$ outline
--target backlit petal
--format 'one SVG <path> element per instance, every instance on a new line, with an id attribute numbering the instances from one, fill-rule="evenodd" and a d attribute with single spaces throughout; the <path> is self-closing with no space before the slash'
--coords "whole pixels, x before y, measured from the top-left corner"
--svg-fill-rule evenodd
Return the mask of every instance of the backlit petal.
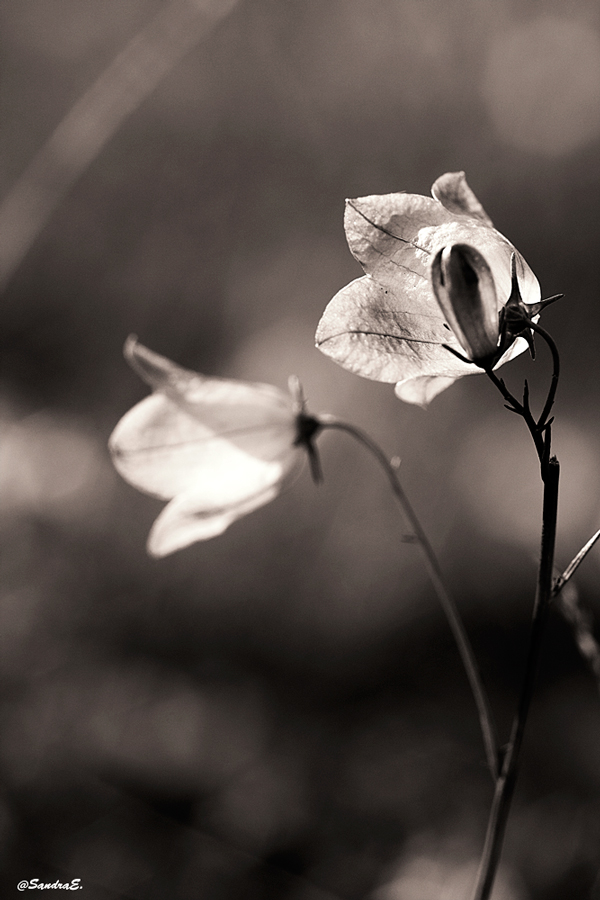
<path id="1" fill-rule="evenodd" d="M 289 475 L 302 461 L 301 453 L 297 449 L 284 461 L 267 463 L 248 457 L 233 469 L 206 472 L 195 487 L 175 497 L 165 508 L 153 525 L 148 540 L 148 550 L 151 555 L 161 557 L 183 548 L 195 542 L 212 538 L 221 534 L 235 521 L 274 499 L 280 492 Z"/>
<path id="2" fill-rule="evenodd" d="M 480 220 L 485 225 L 493 227 L 492 221 L 466 181 L 465 172 L 456 172 L 446 173 L 438 178 L 432 186 L 432 196 L 438 201 L 449 211 L 456 214 L 467 215 Z"/>
<path id="3" fill-rule="evenodd" d="M 307 450 L 311 453 L 310 437 L 318 426 L 317 420 L 307 416 L 300 401 L 301 387 L 293 397 L 269 385 L 206 377 L 180 367 L 129 338 L 125 351 L 130 364 L 155 391 L 123 416 L 110 438 L 109 445 L 115 467 L 126 480 L 140 490 L 170 502 L 155 522 L 149 538 L 148 549 L 152 555 L 163 556 L 196 541 L 208 539 L 222 533 L 231 523 L 274 498 L 301 468 Z M 308 434 L 308 423 L 316 427 Z"/>
<path id="4" fill-rule="evenodd" d="M 266 463 L 288 457 L 296 435 L 292 423 L 254 426 L 232 435 L 231 428 L 222 435 L 215 434 L 212 428 L 187 413 L 162 393 L 155 393 L 137 404 L 120 420 L 110 439 L 109 445 L 114 464 L 121 476 L 137 489 L 166 500 L 186 491 L 208 472 L 215 478 L 221 472 L 230 473 L 239 468 L 246 469 L 247 460 Z"/>
<path id="5" fill-rule="evenodd" d="M 443 317 L 435 298 L 429 300 L 430 286 L 424 282 L 413 291 L 399 292 L 391 288 L 384 288 L 371 278 L 366 276 L 350 283 L 333 298 L 323 315 L 316 334 L 317 345 L 321 351 L 352 372 L 378 381 L 397 382 L 427 374 L 454 378 L 477 371 L 477 367 L 463 362 L 445 348 L 445 344 L 461 349 L 451 330 L 445 327 Z M 426 313 L 418 312 L 423 306 L 423 293 L 427 298 Z"/>
<path id="6" fill-rule="evenodd" d="M 456 378 L 440 376 L 422 376 L 401 382 L 395 385 L 395 393 L 397 397 L 405 402 L 425 407 L 440 393 L 453 384 Z M 471 374 L 475 374 L 478 371 L 474 368 Z"/>
<path id="7" fill-rule="evenodd" d="M 255 432 L 265 428 L 269 434 L 273 426 L 280 426 L 284 431 L 293 425 L 293 400 L 291 396 L 271 385 L 205 376 L 179 366 L 166 358 L 152 351 L 131 338 L 126 342 L 125 355 L 135 370 L 149 386 L 165 395 L 183 411 L 217 435 L 227 435 L 230 440 L 250 452 L 256 451 L 262 458 L 270 458 L 278 452 L 278 446 L 269 449 L 268 445 L 263 449 L 255 439 Z"/>

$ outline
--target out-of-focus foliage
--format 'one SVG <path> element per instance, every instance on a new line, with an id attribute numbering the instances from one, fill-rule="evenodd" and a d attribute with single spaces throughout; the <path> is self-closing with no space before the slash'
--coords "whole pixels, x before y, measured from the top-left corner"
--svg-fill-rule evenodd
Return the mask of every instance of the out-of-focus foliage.
<path id="1" fill-rule="evenodd" d="M 285 386 L 289 373 L 301 377 L 311 407 L 354 420 L 402 460 L 402 479 L 440 556 L 473 638 L 503 733 L 508 734 L 530 615 L 541 498 L 532 446 L 484 379 L 463 379 L 423 411 L 402 405 L 388 386 L 354 378 L 313 349 L 313 333 L 327 300 L 360 272 L 347 250 L 342 221 L 344 197 L 401 191 L 425 194 L 439 172 L 465 170 L 475 193 L 537 272 L 544 295 L 566 292 L 543 321 L 558 340 L 564 361 L 553 440 L 563 471 L 557 563 L 563 566 L 600 523 L 599 485 L 597 243 L 600 203 L 598 91 L 600 12 L 593 0 L 535 2 L 460 0 L 241 0 L 133 112 L 67 195 L 5 289 L 0 306 L 1 359 L 0 834 L 8 897 L 19 879 L 80 877 L 91 900 L 291 897 L 300 900 L 409 897 L 464 883 L 478 854 L 491 793 L 471 699 L 446 627 L 383 479 L 367 458 L 340 435 L 323 437 L 324 486 L 315 488 L 306 474 L 278 501 L 237 523 L 221 538 L 156 562 L 145 556 L 145 536 L 160 507 L 120 482 L 107 457 L 106 442 L 117 421 L 144 393 L 120 355 L 127 333 L 197 372 Z M 549 630 L 506 849 L 502 891 L 514 900 L 587 900 L 600 892 L 600 702 L 562 619 L 555 617 Z M 2 188 L 4 196 L 66 113 L 125 45 L 164 7 L 162 0 L 7 0 L 1 7 Z M 534 405 L 548 368 L 542 347 L 535 365 L 523 356 L 506 373 L 512 387 L 529 377 Z M 576 574 L 582 600 L 600 616 L 597 553 Z"/>

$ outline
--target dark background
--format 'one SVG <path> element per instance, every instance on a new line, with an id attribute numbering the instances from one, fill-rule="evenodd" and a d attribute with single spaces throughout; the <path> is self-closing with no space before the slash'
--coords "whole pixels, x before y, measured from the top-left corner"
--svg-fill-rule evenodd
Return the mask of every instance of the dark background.
<path id="1" fill-rule="evenodd" d="M 82 880 L 87 900 L 267 900 L 462 900 L 469 896 L 491 796 L 474 706 L 446 624 L 380 471 L 343 435 L 326 434 L 321 442 L 326 484 L 314 488 L 307 471 L 278 501 L 235 524 L 224 536 L 155 562 L 145 555 L 145 537 L 161 506 L 123 483 L 112 469 L 105 444 L 117 420 L 147 392 L 122 359 L 121 346 L 129 332 L 160 353 L 201 372 L 285 385 L 290 373 L 300 376 L 312 410 L 332 412 L 367 429 L 389 454 L 402 457 L 400 473 L 435 547 L 464 616 L 504 735 L 508 735 L 522 668 L 535 579 L 541 495 L 532 442 L 484 378 L 464 378 L 423 411 L 395 400 L 392 387 L 354 378 L 313 349 L 313 334 L 328 299 L 361 271 L 346 247 L 342 223 L 344 197 L 401 190 L 426 194 L 438 174 L 462 169 L 496 225 L 518 247 L 541 280 L 543 295 L 566 294 L 543 318 L 563 352 L 554 441 L 563 469 L 557 563 L 562 568 L 600 523 L 598 241 L 600 218 L 600 10 L 594 0 L 238 0 L 221 16 L 104 145 L 60 203 L 7 281 L 0 307 L 1 393 L 0 818 L 6 897 L 21 879 Z M 495 900 L 589 900 L 600 896 L 600 698 L 563 619 L 552 614 Z M 1 188 L 6 196 L 65 114 L 124 46 L 167 4 L 154 0 L 4 0 L 0 14 Z M 516 392 L 528 376 L 535 400 L 542 399 L 549 368 L 543 347 L 535 364 L 523 356 L 504 373 Z M 576 577 L 581 602 L 600 616 L 597 551 Z"/>

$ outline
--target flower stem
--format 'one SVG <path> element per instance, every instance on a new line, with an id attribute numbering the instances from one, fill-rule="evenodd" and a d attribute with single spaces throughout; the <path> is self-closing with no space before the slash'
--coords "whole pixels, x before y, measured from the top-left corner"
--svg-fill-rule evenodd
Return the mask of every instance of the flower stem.
<path id="1" fill-rule="evenodd" d="M 553 591 L 552 579 L 557 516 L 559 474 L 560 470 L 558 460 L 552 456 L 542 468 L 544 491 L 540 562 L 529 647 L 523 684 L 509 744 L 504 757 L 500 774 L 497 780 L 477 882 L 472 900 L 486 900 L 490 897 L 501 853 L 505 829 L 515 786 L 519 757 L 534 686 L 540 653 L 542 636 Z"/>
<path id="2" fill-rule="evenodd" d="M 538 427 L 529 407 L 529 394 L 527 384 L 525 382 L 524 402 L 520 403 L 508 389 L 503 379 L 499 378 L 492 369 L 485 369 L 486 373 L 492 382 L 501 393 L 506 403 L 506 407 L 511 411 L 516 413 L 523 418 L 530 432 L 534 442 L 539 459 L 542 460 L 544 455 L 544 442 L 543 433 L 539 431 Z"/>
<path id="3" fill-rule="evenodd" d="M 546 426 L 555 398 L 560 372 L 560 360 L 558 350 L 554 341 L 548 332 L 536 323 L 531 320 L 530 325 L 531 329 L 541 336 L 548 346 L 552 355 L 553 367 L 551 382 L 546 401 L 543 410 L 537 423 L 537 428 L 542 429 Z"/>
<path id="4" fill-rule="evenodd" d="M 498 780 L 498 746 L 493 719 L 487 696 L 473 651 L 455 603 L 446 585 L 438 560 L 410 502 L 403 489 L 395 469 L 381 449 L 366 433 L 352 425 L 333 418 L 323 417 L 320 420 L 323 428 L 333 428 L 344 431 L 352 436 L 370 451 L 385 472 L 393 492 L 422 550 L 430 579 L 447 619 L 458 649 L 473 695 L 478 713 L 488 767 L 494 780 Z"/>

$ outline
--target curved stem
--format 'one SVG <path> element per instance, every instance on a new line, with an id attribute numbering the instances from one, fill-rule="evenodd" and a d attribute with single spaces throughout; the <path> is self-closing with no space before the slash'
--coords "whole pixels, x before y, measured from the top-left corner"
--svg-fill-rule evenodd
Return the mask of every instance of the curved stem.
<path id="1" fill-rule="evenodd" d="M 555 398 L 560 372 L 560 359 L 557 346 L 548 332 L 536 323 L 531 321 L 530 326 L 533 331 L 540 335 L 547 344 L 551 352 L 553 361 L 553 372 L 550 386 L 545 404 L 543 410 L 537 423 L 537 428 L 542 429 L 546 426 Z"/>
<path id="2" fill-rule="evenodd" d="M 517 711 L 514 721 L 510 740 L 496 785 L 477 882 L 472 900 L 489 900 L 500 858 L 506 824 L 515 787 L 518 762 L 525 728 L 534 687 L 540 653 L 542 636 L 551 598 L 553 594 L 552 577 L 556 531 L 559 476 L 559 461 L 553 456 L 543 468 L 544 494 L 541 551 L 531 633 L 525 674 Z"/>
<path id="3" fill-rule="evenodd" d="M 552 421 L 549 417 L 554 403 L 560 372 L 560 360 L 557 347 L 551 336 L 539 325 L 530 320 L 529 327 L 543 338 L 551 351 L 553 363 L 553 371 L 550 386 L 542 412 L 536 422 L 531 412 L 529 404 L 529 393 L 527 381 L 525 385 L 523 403 L 519 402 L 510 392 L 502 379 L 498 377 L 491 368 L 486 368 L 485 372 L 502 395 L 509 409 L 523 418 L 533 439 L 542 468 L 547 464 L 550 444 L 549 429 Z"/>
<path id="4" fill-rule="evenodd" d="M 354 426 L 336 419 L 323 417 L 320 421 L 322 428 L 334 428 L 350 434 L 371 452 L 386 474 L 393 492 L 422 549 L 429 576 L 453 634 L 474 698 L 478 713 L 488 766 L 494 780 L 498 779 L 498 747 L 493 719 L 485 690 L 472 648 L 453 598 L 446 586 L 440 566 L 433 549 L 402 487 L 395 469 L 378 445 L 364 432 Z"/>

